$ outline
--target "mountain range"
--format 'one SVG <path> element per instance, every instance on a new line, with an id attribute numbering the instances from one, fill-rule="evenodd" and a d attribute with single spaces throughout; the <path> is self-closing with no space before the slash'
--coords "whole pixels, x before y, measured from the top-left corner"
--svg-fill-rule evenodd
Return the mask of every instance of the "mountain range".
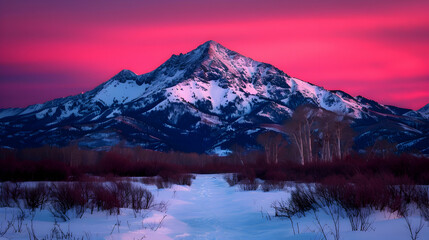
<path id="1" fill-rule="evenodd" d="M 149 73 L 138 75 L 129 70 L 123 70 L 104 83 L 88 92 L 22 108 L 0 109 L 0 146 L 15 148 L 49 145 L 61 146 L 76 144 L 83 148 L 98 149 L 107 149 L 111 146 L 119 143 L 162 151 L 177 151 L 216 154 L 225 154 L 234 142 L 253 149 L 257 147 L 255 139 L 262 132 L 269 130 L 273 124 L 281 124 L 291 117 L 297 107 L 306 104 L 353 118 L 352 126 L 357 134 L 355 138 L 355 148 L 359 150 L 372 145 L 378 139 L 386 139 L 396 145 L 399 151 L 410 151 L 429 154 L 429 104 L 417 111 L 381 104 L 361 96 L 354 97 L 342 91 L 336 90 L 331 91 L 290 76 L 272 65 L 256 61 L 231 50 L 213 41 L 209 41 L 185 54 L 173 55 L 163 64 Z"/>

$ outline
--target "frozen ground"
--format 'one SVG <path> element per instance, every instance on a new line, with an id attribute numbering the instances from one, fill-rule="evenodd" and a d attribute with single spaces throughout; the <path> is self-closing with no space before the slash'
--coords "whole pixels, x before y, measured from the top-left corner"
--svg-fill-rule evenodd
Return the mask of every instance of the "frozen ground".
<path id="1" fill-rule="evenodd" d="M 287 187 L 282 191 L 265 192 L 259 191 L 240 191 L 239 187 L 229 187 L 221 175 L 197 175 L 191 187 L 174 185 L 169 189 L 157 189 L 153 186 L 146 186 L 154 193 L 157 202 L 163 201 L 168 203 L 168 208 L 166 212 L 154 210 L 142 212 L 136 216 L 131 209 L 122 209 L 120 216 L 110 215 L 104 212 L 85 213 L 82 218 L 74 218 L 67 222 L 58 222 L 55 226 L 55 221 L 48 210 L 39 211 L 34 215 L 33 230 L 39 240 L 49 236 L 55 228 L 59 231 L 73 234 L 72 239 L 166 239 L 181 239 L 185 240 L 202 239 L 242 240 L 249 239 L 322 239 L 314 218 L 309 215 L 294 221 L 299 224 L 300 234 L 294 235 L 289 221 L 273 217 L 274 212 L 271 206 L 273 201 L 288 198 L 291 189 Z M 404 219 L 396 219 L 394 215 L 382 213 L 378 213 L 372 217 L 372 229 L 366 232 L 352 232 L 347 218 L 340 221 L 340 239 L 396 239 L 401 240 L 410 239 Z M 17 222 L 1 239 L 30 239 L 27 228 L 31 230 L 31 216 L 27 216 L 22 225 L 21 232 L 14 230 L 19 227 Z M 0 208 L 0 231 L 6 226 L 7 220 L 11 220 L 19 211 L 15 208 Z M 327 232 L 334 226 L 327 215 L 319 211 L 319 216 Z M 429 226 L 426 221 L 418 239 L 429 239 Z M 420 218 L 415 216 L 410 219 L 415 226 L 419 223 Z M 328 235 L 328 239 L 333 239 L 333 235 Z"/>

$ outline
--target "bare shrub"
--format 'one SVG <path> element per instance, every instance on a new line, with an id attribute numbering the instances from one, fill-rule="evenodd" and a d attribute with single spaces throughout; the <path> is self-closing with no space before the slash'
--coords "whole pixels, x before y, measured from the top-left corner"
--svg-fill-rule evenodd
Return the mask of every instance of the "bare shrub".
<path id="1" fill-rule="evenodd" d="M 175 180 L 173 182 L 176 184 L 180 185 L 184 185 L 191 186 L 193 178 L 194 180 L 195 178 L 195 176 L 191 174 L 179 174 L 175 176 Z"/>
<path id="2" fill-rule="evenodd" d="M 335 240 L 338 240 L 340 237 L 340 217 L 342 216 L 343 210 L 340 203 L 342 187 L 344 185 L 340 185 L 334 184 L 336 185 L 317 185 L 313 191 L 313 195 L 316 201 L 315 205 L 319 207 L 318 208 L 313 209 L 313 213 L 318 225 L 321 232 L 326 240 L 327 240 L 326 234 L 318 218 L 317 214 L 317 210 L 319 208 L 323 210 L 326 214 L 330 216 L 333 224 L 333 230 L 332 227 L 330 232 L 333 236 Z"/>
<path id="3" fill-rule="evenodd" d="M 428 213 L 429 203 L 429 195 L 428 186 L 407 185 L 401 184 L 403 185 L 391 186 L 389 187 L 390 201 L 388 205 L 388 209 L 393 212 L 395 211 L 404 216 L 406 215 L 408 210 L 407 207 L 408 205 L 413 204 L 420 210 L 420 214 L 426 219 L 429 219 Z"/>
<path id="4" fill-rule="evenodd" d="M 334 227 L 334 230 L 331 229 L 331 233 L 333 236 L 335 240 L 339 240 L 340 238 L 340 218 L 342 214 L 342 209 L 340 205 L 338 203 L 334 202 L 326 206 L 326 208 L 324 208 L 325 212 L 330 216 Z"/>
<path id="5" fill-rule="evenodd" d="M 420 231 L 423 229 L 424 225 L 422 218 L 421 217 L 418 225 L 414 225 L 410 220 L 409 217 L 404 217 L 405 221 L 406 221 L 407 229 L 408 229 L 410 234 L 410 238 L 413 240 L 417 240 L 419 236 Z"/>
<path id="6" fill-rule="evenodd" d="M 424 222 L 422 217 L 419 217 L 419 221 L 420 222 L 416 223 L 410 219 L 411 213 L 412 212 L 408 206 L 404 209 L 403 213 L 403 217 L 406 223 L 407 229 L 408 230 L 410 235 L 409 235 L 411 240 L 417 240 L 419 237 L 419 235 L 424 226 Z"/>
<path id="7" fill-rule="evenodd" d="M 51 191 L 51 208 L 50 210 L 54 217 L 60 218 L 67 222 L 70 218 L 67 214 L 68 211 L 76 206 L 76 216 L 81 217 L 85 210 L 85 205 L 86 201 L 83 193 L 81 189 L 77 184 L 67 183 L 61 183 L 59 184 L 53 184 Z"/>
<path id="8" fill-rule="evenodd" d="M 146 185 L 156 185 L 157 183 L 157 181 L 158 177 L 144 177 L 142 178 L 138 181 Z"/>
<path id="9" fill-rule="evenodd" d="M 168 202 L 160 201 L 162 202 L 154 203 L 151 205 L 151 209 L 161 212 L 166 212 L 168 207 Z"/>
<path id="10" fill-rule="evenodd" d="M 54 226 L 50 231 L 51 232 L 42 239 L 68 240 L 82 240 L 84 239 L 83 235 L 82 237 L 78 237 L 74 236 L 70 229 L 70 226 L 67 230 L 63 230 L 57 222 L 56 223 L 55 221 Z"/>
<path id="11" fill-rule="evenodd" d="M 266 192 L 276 190 L 280 190 L 284 188 L 285 184 L 285 182 L 283 181 L 265 180 L 261 185 L 263 191 Z"/>
<path id="12" fill-rule="evenodd" d="M 140 212 L 143 209 L 148 209 L 152 207 L 154 201 L 154 197 L 152 193 L 148 190 L 144 188 L 138 187 L 132 187 L 131 190 L 130 194 L 131 198 L 131 207 L 134 211 L 136 213 Z"/>
<path id="13" fill-rule="evenodd" d="M 167 181 L 166 181 L 160 177 L 157 177 L 156 179 L 156 183 L 155 183 L 158 189 L 171 188 L 172 184 L 171 182 Z"/>
<path id="14" fill-rule="evenodd" d="M 43 208 L 44 204 L 48 201 L 48 197 L 49 193 L 46 184 L 42 183 L 38 183 L 35 187 L 25 187 L 23 190 L 23 195 L 25 206 L 33 211 L 34 211 L 38 208 Z"/>
<path id="15" fill-rule="evenodd" d="M 283 200 L 274 202 L 271 206 L 274 208 L 276 217 L 283 217 L 287 218 L 290 222 L 294 235 L 297 233 L 295 229 L 294 222 L 294 216 L 299 217 L 304 216 L 307 212 L 312 210 L 315 213 L 318 205 L 313 191 L 307 186 L 303 187 L 298 185 L 291 193 L 291 198 L 287 201 Z M 299 227 L 298 230 L 299 233 Z"/>
<path id="16" fill-rule="evenodd" d="M 358 174 L 348 181 L 343 178 L 334 176 L 324 181 L 322 185 L 318 185 L 317 190 L 317 194 L 321 196 L 324 201 L 334 202 L 340 206 L 349 220 L 353 232 L 354 231 L 367 231 L 371 228 L 372 222 L 370 216 L 376 210 L 382 210 L 391 204 L 392 198 L 388 190 L 388 182 L 387 178 L 383 180 L 379 177 L 375 177 L 369 178 L 363 175 Z M 402 199 L 398 202 L 401 203 Z"/>
<path id="17" fill-rule="evenodd" d="M 67 213 L 74 205 L 71 194 L 71 190 L 69 189 L 68 184 L 62 184 L 58 185 L 54 184 L 52 187 L 51 194 L 51 207 L 50 211 L 54 217 L 64 219 L 62 220 L 66 221 L 70 219 Z"/>
<path id="18" fill-rule="evenodd" d="M 319 186 L 316 188 L 317 194 L 321 197 L 323 201 L 323 205 L 328 206 L 328 211 L 331 206 L 340 206 L 349 220 L 353 232 L 354 231 L 368 231 L 372 224 L 370 220 L 370 216 L 376 207 L 376 203 L 374 201 L 374 197 L 369 189 L 364 186 L 353 184 L 342 184 L 340 185 Z M 332 217 L 331 213 L 328 214 Z"/>
<path id="19" fill-rule="evenodd" d="M 94 200 L 93 202 L 94 196 L 95 186 L 94 182 L 77 182 L 75 186 L 75 187 L 80 189 L 81 202 L 80 200 L 79 203 L 81 204 L 80 209 L 81 210 L 85 211 L 85 209 L 90 209 L 91 215 L 93 212 L 95 207 Z"/>
<path id="20" fill-rule="evenodd" d="M 258 189 L 259 185 L 257 181 L 255 180 L 246 179 L 239 182 L 239 186 L 242 191 L 253 191 Z"/>
<path id="21" fill-rule="evenodd" d="M 8 182 L 1 184 L 1 191 L 0 202 L 1 206 L 5 207 L 9 207 L 14 206 L 20 207 L 19 200 L 21 198 L 22 194 L 22 190 L 21 185 L 20 183 L 15 183 Z"/>
<path id="22" fill-rule="evenodd" d="M 224 175 L 224 178 L 225 180 L 231 187 L 236 185 L 241 179 L 240 179 L 238 174 L 236 173 L 231 173 L 233 174 L 228 174 Z"/>
<path id="23" fill-rule="evenodd" d="M 146 189 L 144 189 L 143 192 L 144 192 L 143 203 L 143 209 L 149 209 L 153 206 L 154 198 L 153 194 L 151 192 Z"/>
<path id="24" fill-rule="evenodd" d="M 281 200 L 282 201 L 277 201 L 272 204 L 273 209 L 274 208 L 276 217 L 284 217 L 288 219 L 289 219 L 294 235 L 296 234 L 295 228 L 294 225 L 293 218 L 296 213 L 295 209 L 291 208 L 291 206 L 288 202 Z"/>
<path id="25" fill-rule="evenodd" d="M 191 174 L 186 174 L 173 172 L 173 171 L 166 170 L 159 172 L 159 175 L 164 183 L 163 182 L 163 187 L 168 186 L 170 187 L 172 184 L 183 185 L 191 186 L 192 182 L 192 179 L 195 179 L 195 176 Z"/>
<path id="26" fill-rule="evenodd" d="M 0 207 L 9 207 L 11 206 L 11 202 L 10 189 L 11 187 L 9 183 L 4 183 L 0 185 Z"/>
<path id="27" fill-rule="evenodd" d="M 276 202 L 273 206 L 276 212 L 276 216 L 284 217 L 288 218 L 293 226 L 293 216 L 299 217 L 304 216 L 309 212 L 313 213 L 318 228 L 324 239 L 327 239 L 327 234 L 331 233 L 334 239 L 340 239 L 340 219 L 346 215 L 349 219 L 353 231 L 367 231 L 371 226 L 370 216 L 373 212 L 374 196 L 370 191 L 364 191 L 361 186 L 345 183 L 340 179 L 332 179 L 329 184 L 323 185 L 319 184 L 312 188 L 308 186 L 297 186 L 295 190 L 291 192 L 291 197 L 289 201 Z M 325 226 L 320 222 L 317 211 L 322 210 L 331 218 L 332 226 L 329 233 L 326 231 Z M 364 195 L 370 193 L 369 197 Z"/>
<path id="28" fill-rule="evenodd" d="M 85 186 L 81 183 L 80 182 L 76 183 L 72 183 L 72 194 L 74 202 L 74 206 L 76 217 L 82 218 L 83 214 L 85 213 L 86 209 L 88 206 L 88 202 L 90 195 L 88 194 L 91 194 L 85 190 L 87 190 Z"/>
<path id="29" fill-rule="evenodd" d="M 417 207 L 420 211 L 421 216 L 425 219 L 425 221 L 429 222 L 429 186 L 418 186 L 416 189 L 415 198 L 414 200 L 417 206 Z"/>
<path id="30" fill-rule="evenodd" d="M 298 215 L 299 216 L 305 216 L 306 212 L 317 209 L 319 206 L 314 191 L 309 188 L 311 187 L 305 186 L 297 186 L 295 190 L 291 192 L 291 198 L 289 202 L 289 208 L 293 213 Z"/>
<path id="31" fill-rule="evenodd" d="M 4 236 L 12 226 L 13 224 L 13 222 L 11 221 L 1 221 L 0 224 L 0 237 Z M 6 225 L 3 225 L 4 224 Z"/>
<path id="32" fill-rule="evenodd" d="M 368 208 L 351 208 L 345 210 L 347 218 L 348 218 L 352 229 L 352 231 L 368 231 L 373 223 L 370 221 L 370 217 L 373 211 L 372 209 Z"/>
<path id="33" fill-rule="evenodd" d="M 141 211 L 143 209 L 148 209 L 152 207 L 154 202 L 154 197 L 152 193 L 148 190 L 140 187 L 134 186 L 129 182 L 115 182 L 107 186 L 102 185 L 104 184 L 99 184 L 93 188 L 92 201 L 94 205 L 98 210 L 109 211 L 110 215 L 114 213 L 119 214 L 121 208 L 131 207 L 136 213 Z"/>
<path id="34" fill-rule="evenodd" d="M 23 223 L 26 216 L 24 211 L 20 210 L 16 215 L 14 214 L 11 221 L 10 221 L 12 224 L 12 228 L 13 228 L 15 233 L 21 233 L 22 231 Z"/>
<path id="35" fill-rule="evenodd" d="M 94 190 L 93 201 L 98 210 L 107 210 L 111 214 L 115 213 L 118 214 L 120 213 L 120 202 L 118 198 L 118 196 L 116 196 L 114 192 L 105 187 L 101 184 L 98 184 L 95 188 Z"/>
<path id="36" fill-rule="evenodd" d="M 38 237 L 37 239 L 36 234 L 34 228 L 33 219 L 31 219 L 31 220 L 30 228 L 27 223 L 26 225 L 28 236 L 29 238 L 27 239 L 32 240 L 38 240 Z"/>
<path id="37" fill-rule="evenodd" d="M 312 210 L 315 221 L 316 219 L 316 224 L 319 229 L 319 230 L 323 237 L 322 239 L 327 240 L 328 240 L 326 231 L 325 230 L 325 225 L 322 225 L 322 224 L 319 218 L 316 210 L 314 209 Z"/>
<path id="38" fill-rule="evenodd" d="M 116 182 L 114 182 L 111 186 L 111 191 L 116 195 L 119 202 L 119 207 L 124 208 L 128 207 L 132 204 L 131 203 L 132 186 L 130 182 L 118 181 Z"/>
<path id="39" fill-rule="evenodd" d="M 331 232 L 334 238 L 335 239 L 339 239 L 339 227 L 341 212 L 341 208 L 331 197 L 325 189 L 312 188 L 308 186 L 297 186 L 296 189 L 291 192 L 291 197 L 289 201 L 284 201 L 276 202 L 271 206 L 273 206 L 278 217 L 285 217 L 290 220 L 293 231 L 295 232 L 293 221 L 294 216 L 300 217 L 305 216 L 308 212 L 312 212 L 320 232 L 325 240 L 327 239 L 327 233 L 323 224 L 321 223 L 317 213 L 319 209 L 323 209 L 331 218 L 333 222 L 334 228 Z"/>
<path id="40" fill-rule="evenodd" d="M 145 196 L 145 189 L 137 187 L 133 187 L 131 194 L 131 207 L 134 211 L 135 213 L 139 213 L 143 208 L 143 199 Z"/>
<path id="41" fill-rule="evenodd" d="M 372 213 L 377 210 L 387 210 L 392 212 L 396 212 L 408 219 L 408 210 L 411 205 L 418 210 L 423 219 L 429 219 L 429 192 L 427 186 L 418 186 L 407 180 L 387 176 L 373 177 L 357 174 L 352 178 L 347 180 L 343 177 L 339 176 L 331 176 L 325 179 L 321 184 L 317 184 L 313 189 L 307 186 L 303 188 L 297 187 L 291 194 L 291 199 L 287 202 L 284 201 L 273 205 L 277 216 L 290 218 L 294 216 L 298 216 L 305 215 L 306 212 L 313 211 L 316 221 L 319 220 L 316 213 L 319 208 L 329 215 L 334 225 L 331 232 L 335 239 L 339 238 L 339 219 L 345 215 L 348 219 L 350 223 L 352 231 L 368 231 L 371 227 L 373 223 L 371 217 Z M 408 227 L 412 236 L 418 235 L 420 224 L 416 228 Z M 324 230 L 319 223 L 318 228 Z"/>

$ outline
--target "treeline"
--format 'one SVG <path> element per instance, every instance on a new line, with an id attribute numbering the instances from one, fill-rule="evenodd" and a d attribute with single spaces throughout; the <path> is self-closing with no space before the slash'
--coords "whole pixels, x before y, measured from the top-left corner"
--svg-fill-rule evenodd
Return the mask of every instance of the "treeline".
<path id="1" fill-rule="evenodd" d="M 288 162 L 275 165 L 271 164 L 262 164 L 248 165 L 235 174 L 235 183 L 246 182 L 250 184 L 254 183 L 258 179 L 262 179 L 273 185 L 286 181 L 293 181 L 307 183 L 318 183 L 334 178 L 344 179 L 346 182 L 358 178 L 374 179 L 373 178 L 383 179 L 387 182 L 410 185 L 419 184 L 425 185 L 429 184 L 429 159 L 410 155 L 392 156 L 387 159 L 381 158 L 373 158 L 369 159 L 361 155 L 356 155 L 331 162 L 316 162 L 303 165 L 293 162 Z"/>
<path id="2" fill-rule="evenodd" d="M 273 182 L 282 181 L 320 182 L 329 177 L 338 176 L 348 180 L 356 176 L 380 176 L 384 178 L 397 179 L 404 182 L 420 184 L 429 184 L 429 158 L 419 157 L 411 155 L 391 155 L 387 156 L 350 154 L 339 159 L 328 161 L 317 161 L 309 162 L 303 165 L 292 158 L 288 160 L 288 155 L 280 154 L 277 162 L 269 162 L 264 151 L 252 152 L 236 152 L 228 156 L 223 157 L 201 154 L 173 152 L 166 153 L 143 149 L 139 147 L 131 148 L 116 146 L 107 152 L 84 150 L 74 146 L 62 148 L 47 147 L 28 149 L 0 149 L 0 181 L 10 181 L 77 180 L 86 174 L 104 176 L 108 175 L 125 176 L 160 176 L 166 179 L 171 178 L 180 178 L 179 176 L 188 173 L 237 173 L 238 178 L 253 181 L 257 178 Z"/>
<path id="3" fill-rule="evenodd" d="M 126 176 L 163 176 L 166 178 L 190 172 L 207 173 L 215 173 L 235 171 L 236 167 L 241 165 L 236 158 L 232 156 L 224 157 L 192 153 L 170 152 L 166 153 L 145 149 L 138 147 L 131 148 L 119 146 L 114 146 L 110 151 L 98 151 L 81 149 L 76 146 L 61 147 L 45 146 L 40 148 L 18 149 L 0 148 L 0 181 L 38 181 L 51 180 L 55 181 L 66 180 L 75 180 L 86 174 L 98 175 L 103 176 L 107 175 Z M 248 156 L 249 162 L 255 162 L 258 155 Z"/>
<path id="4" fill-rule="evenodd" d="M 231 146 L 232 153 L 228 156 L 219 156 L 193 153 L 171 152 L 162 152 L 145 149 L 138 147 L 126 147 L 123 143 L 113 147 L 108 151 L 99 151 L 82 149 L 75 145 L 64 147 L 43 146 L 38 148 L 16 149 L 0 149 L 0 181 L 45 180 L 74 180 L 85 174 L 100 175 L 133 176 L 161 176 L 165 178 L 180 178 L 179 175 L 187 173 L 237 173 L 238 178 L 247 179 L 251 183 L 256 178 L 274 181 L 290 181 L 319 182 L 328 177 L 336 175 L 348 179 L 358 174 L 370 176 L 379 175 L 409 180 L 416 183 L 429 184 L 429 162 L 428 158 L 405 154 L 399 155 L 393 145 L 384 139 L 379 139 L 362 154 L 353 151 L 353 131 L 347 118 L 325 110 L 308 106 L 301 106 L 295 110 L 290 120 L 281 125 L 267 124 L 261 127 L 271 130 L 263 133 L 256 139 L 262 149 L 250 151 L 247 146 L 236 145 Z"/>

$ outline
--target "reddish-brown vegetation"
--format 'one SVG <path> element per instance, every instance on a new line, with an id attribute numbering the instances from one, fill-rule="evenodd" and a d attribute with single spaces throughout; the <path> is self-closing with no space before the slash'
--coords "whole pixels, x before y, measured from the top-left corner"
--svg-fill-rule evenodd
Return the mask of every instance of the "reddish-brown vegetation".
<path id="1" fill-rule="evenodd" d="M 367 231 L 371 226 L 370 216 L 376 211 L 383 211 L 394 212 L 401 216 L 406 217 L 411 206 L 415 206 L 420 212 L 423 217 L 427 219 L 427 210 L 429 207 L 429 190 L 428 186 L 416 185 L 403 179 L 398 179 L 394 177 L 385 178 L 382 176 L 373 176 L 356 175 L 352 178 L 347 180 L 341 176 L 331 176 L 325 179 L 314 187 L 307 185 L 302 186 L 298 185 L 295 190 L 292 191 L 290 200 L 277 202 L 273 206 L 276 211 L 276 215 L 286 217 L 292 221 L 292 217 L 300 217 L 310 212 L 314 214 L 321 209 L 329 214 L 333 214 L 329 210 L 334 208 L 338 210 L 340 214 L 348 218 L 353 231 Z"/>
<path id="2" fill-rule="evenodd" d="M 113 175 L 120 176 L 159 176 L 165 182 L 190 185 L 191 176 L 187 173 L 237 173 L 241 179 L 247 179 L 251 181 L 256 178 L 267 180 L 274 185 L 280 181 L 321 182 L 325 179 L 334 176 L 340 176 L 348 181 L 357 176 L 362 176 L 366 178 L 374 176 L 382 176 L 387 179 L 418 184 L 429 184 L 429 158 L 404 155 L 400 156 L 392 155 L 388 158 L 362 155 L 347 155 L 340 160 L 328 161 L 314 161 L 303 165 L 295 161 L 290 161 L 287 154 L 278 155 L 278 161 L 266 161 L 266 155 L 262 152 L 241 152 L 239 157 L 235 154 L 224 157 L 175 152 L 165 153 L 135 148 L 114 147 L 111 151 L 93 153 L 87 150 L 81 150 L 77 148 L 41 148 L 37 150 L 20 150 L 0 149 L 0 181 L 51 180 L 75 180 L 84 178 L 87 174 L 103 176 Z M 74 160 L 80 156 L 93 157 L 91 161 L 85 162 Z M 32 157 L 25 152 L 32 152 L 36 157 Z M 50 156 L 49 160 L 39 156 Z"/>
<path id="3" fill-rule="evenodd" d="M 0 183 L 0 207 L 17 207 L 22 210 L 27 209 L 33 211 L 37 209 L 46 207 L 52 214 L 56 218 L 66 221 L 71 218 L 71 214 L 75 217 L 82 217 L 87 210 L 92 214 L 94 210 L 101 211 L 107 211 L 111 214 L 119 214 L 121 208 L 131 208 L 137 213 L 144 209 L 149 209 L 153 207 L 159 207 L 163 204 L 155 204 L 153 194 L 148 190 L 142 187 L 135 185 L 128 181 L 77 181 L 73 182 L 66 182 L 46 184 L 42 183 L 33 186 L 29 185 L 24 187 L 21 184 L 8 182 L 4 183 Z"/>

